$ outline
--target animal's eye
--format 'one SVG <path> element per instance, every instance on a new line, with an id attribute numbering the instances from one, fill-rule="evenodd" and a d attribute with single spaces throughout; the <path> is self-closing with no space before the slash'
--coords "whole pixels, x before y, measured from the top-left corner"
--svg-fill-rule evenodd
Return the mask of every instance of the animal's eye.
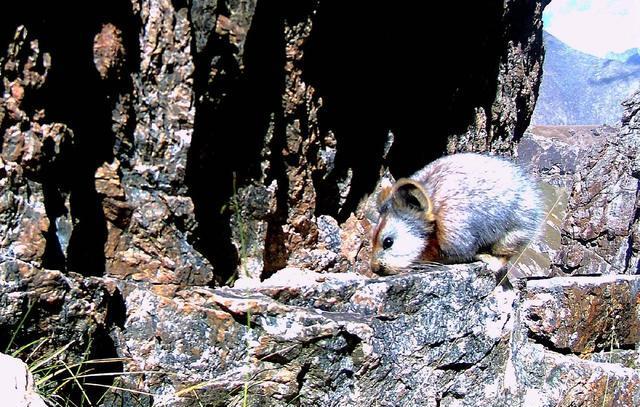
<path id="1" fill-rule="evenodd" d="M 382 247 L 384 248 L 382 249 L 387 249 L 391 247 L 392 246 L 394 242 L 393 238 L 389 237 L 386 237 L 383 241 Z"/>

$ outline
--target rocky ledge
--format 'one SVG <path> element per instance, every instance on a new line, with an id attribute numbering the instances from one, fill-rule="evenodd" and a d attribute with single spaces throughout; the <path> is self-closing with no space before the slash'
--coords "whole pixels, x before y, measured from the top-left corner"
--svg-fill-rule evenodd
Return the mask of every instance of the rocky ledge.
<path id="1" fill-rule="evenodd" d="M 640 276 L 563 277 L 521 282 L 522 290 L 504 289 L 481 263 L 445 266 L 426 272 L 371 279 L 349 273 L 320 275 L 299 269 L 285 269 L 252 289 L 204 288 L 179 290 L 171 296 L 140 283 L 117 282 L 129 311 L 123 327 L 117 331 L 117 343 L 129 360 L 125 365 L 125 371 L 158 372 L 130 380 L 156 396 L 154 405 L 192 405 L 197 401 L 213 406 L 243 405 L 245 396 L 251 406 L 317 405 L 334 406 L 373 405 L 391 406 L 518 405 L 557 406 L 571 399 L 577 405 L 637 405 L 640 401 L 640 374 L 635 366 L 638 355 L 634 348 L 640 336 L 638 311 Z"/>
<path id="2" fill-rule="evenodd" d="M 116 349 L 123 362 L 117 386 L 131 390 L 108 392 L 101 405 L 166 406 L 243 406 L 327 405 L 434 406 L 486 405 L 503 406 L 557 406 L 572 401 L 571 405 L 590 406 L 638 405 L 640 401 L 640 376 L 635 345 L 640 338 L 640 276 L 559 277 L 516 281 L 513 289 L 505 289 L 481 262 L 471 264 L 435 267 L 429 271 L 372 279 L 353 273 L 318 273 L 292 268 L 281 270 L 269 279 L 250 288 L 187 288 L 96 277 L 89 279 L 52 272 L 42 274 L 38 280 L 24 278 L 19 291 L 3 293 L 14 305 L 36 300 L 35 313 L 60 341 L 81 341 L 81 333 L 90 330 L 105 354 Z M 0 317 L 6 326 L 20 312 L 6 308 Z M 112 327 L 110 336 L 103 335 L 106 326 Z"/>

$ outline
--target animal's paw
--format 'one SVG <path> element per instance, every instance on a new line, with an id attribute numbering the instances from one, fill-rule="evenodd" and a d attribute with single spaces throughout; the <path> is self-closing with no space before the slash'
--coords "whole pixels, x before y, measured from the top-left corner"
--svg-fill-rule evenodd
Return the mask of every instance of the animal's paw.
<path id="1" fill-rule="evenodd" d="M 498 257 L 488 254 L 477 254 L 475 257 L 476 259 L 485 263 L 488 269 L 496 273 L 503 269 L 507 263 L 507 258 L 502 257 Z"/>

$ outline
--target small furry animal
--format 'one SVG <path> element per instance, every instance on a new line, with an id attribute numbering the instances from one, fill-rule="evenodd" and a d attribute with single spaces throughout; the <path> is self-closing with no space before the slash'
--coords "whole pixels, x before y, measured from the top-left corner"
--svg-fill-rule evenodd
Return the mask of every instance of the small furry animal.
<path id="1" fill-rule="evenodd" d="M 538 235 L 543 215 L 543 204 L 539 191 L 517 166 L 501 158 L 472 153 L 462 153 L 443 157 L 429 164 L 409 178 L 399 179 L 395 184 L 387 183 L 378 195 L 379 220 L 374 230 L 371 269 L 377 274 L 395 274 L 412 265 L 423 263 L 456 263 L 481 260 L 488 264 L 489 268 L 497 272 L 505 266 L 510 257 L 516 254 Z"/>

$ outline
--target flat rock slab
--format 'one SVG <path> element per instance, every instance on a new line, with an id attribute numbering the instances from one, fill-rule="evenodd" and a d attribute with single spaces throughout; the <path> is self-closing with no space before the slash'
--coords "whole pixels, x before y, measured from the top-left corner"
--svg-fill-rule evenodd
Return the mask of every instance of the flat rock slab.
<path id="1" fill-rule="evenodd" d="M 132 357 L 130 369 L 175 373 L 171 375 L 148 376 L 148 390 L 168 395 L 155 401 L 190 405 L 196 395 L 214 405 L 241 404 L 244 382 L 249 382 L 249 399 L 252 405 L 285 405 L 295 400 L 302 405 L 360 405 L 364 403 L 420 405 L 427 400 L 434 405 L 468 371 L 487 369 L 487 357 L 505 337 L 515 294 L 496 289 L 495 277 L 480 264 L 445 267 L 433 272 L 369 279 L 352 274 L 314 274 L 319 281 L 312 282 L 313 276 L 298 269 L 304 285 L 282 286 L 273 278 L 253 290 L 223 289 L 191 289 L 179 291 L 171 298 L 155 294 L 138 284 L 122 283 L 127 309 L 132 310 L 120 335 L 124 356 Z M 199 390 L 179 392 L 193 385 Z"/>
<path id="2" fill-rule="evenodd" d="M 637 303 L 640 278 L 633 276 L 567 277 L 528 281 L 522 290 L 504 290 L 481 263 L 436 267 L 433 271 L 370 279 L 352 273 L 320 274 L 293 268 L 284 270 L 265 281 L 243 289 L 192 288 L 172 291 L 160 286 L 149 287 L 144 283 L 119 282 L 128 312 L 124 327 L 116 332 L 116 346 L 129 361 L 126 370 L 156 372 L 145 376 L 144 389 L 156 395 L 154 405 L 192 405 L 197 398 L 207 405 L 242 405 L 246 386 L 248 405 L 262 406 L 307 405 L 347 406 L 372 404 L 388 406 L 521 405 L 556 406 L 576 399 L 589 406 L 592 399 L 611 406 L 621 400 L 631 406 L 638 402 L 638 370 L 628 362 L 637 359 L 638 324 Z"/>

